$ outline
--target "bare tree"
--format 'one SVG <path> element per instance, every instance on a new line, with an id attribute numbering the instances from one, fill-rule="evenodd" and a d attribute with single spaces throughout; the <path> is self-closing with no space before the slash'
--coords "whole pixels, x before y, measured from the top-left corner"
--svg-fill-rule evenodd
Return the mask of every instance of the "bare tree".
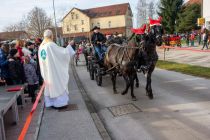
<path id="1" fill-rule="evenodd" d="M 146 0 L 139 0 L 137 4 L 137 8 L 136 6 L 137 10 L 137 25 L 139 28 L 142 24 L 146 23 L 147 17 L 147 5 Z"/>
<path id="2" fill-rule="evenodd" d="M 43 9 L 36 7 L 30 11 L 26 17 L 23 17 L 21 21 L 15 24 L 12 24 L 6 27 L 5 27 L 4 31 L 10 32 L 15 31 L 25 31 L 35 37 L 42 37 L 43 33 L 45 29 L 53 27 L 52 26 L 51 19 L 49 18 Z"/>
<path id="3" fill-rule="evenodd" d="M 52 27 L 51 19 L 47 16 L 45 11 L 43 9 L 36 7 L 32 9 L 29 13 L 27 17 L 28 24 L 27 25 L 27 32 L 34 36 L 35 37 L 40 37 L 42 36 L 45 29 Z"/>
<path id="4" fill-rule="evenodd" d="M 15 24 L 11 24 L 11 25 L 4 27 L 3 31 L 7 32 L 11 32 L 18 31 L 16 25 Z"/>
<path id="5" fill-rule="evenodd" d="M 152 0 L 148 5 L 148 16 L 152 18 L 154 17 L 155 11 L 154 2 Z"/>

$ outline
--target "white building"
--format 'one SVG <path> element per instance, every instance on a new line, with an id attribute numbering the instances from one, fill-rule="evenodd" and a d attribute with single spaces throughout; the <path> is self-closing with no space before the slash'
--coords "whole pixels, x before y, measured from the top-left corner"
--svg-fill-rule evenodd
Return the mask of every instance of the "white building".
<path id="1" fill-rule="evenodd" d="M 205 19 L 205 27 L 210 30 L 210 0 L 203 0 L 203 16 Z"/>

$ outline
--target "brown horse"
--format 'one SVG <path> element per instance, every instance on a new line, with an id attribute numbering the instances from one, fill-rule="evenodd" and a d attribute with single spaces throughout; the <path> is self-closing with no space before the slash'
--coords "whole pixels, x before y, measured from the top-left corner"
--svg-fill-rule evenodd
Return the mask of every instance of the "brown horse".
<path id="1" fill-rule="evenodd" d="M 131 94 L 132 100 L 136 101 L 136 98 L 133 91 L 134 87 L 134 80 L 135 80 L 137 76 L 136 69 L 136 64 L 137 60 L 139 57 L 137 56 L 141 53 L 140 52 L 141 47 L 138 47 L 138 45 L 136 41 L 134 42 L 130 41 L 129 45 L 124 46 L 117 44 L 113 44 L 108 47 L 106 55 L 104 62 L 105 67 L 107 68 L 109 73 L 110 73 L 113 86 L 113 89 L 114 93 L 117 93 L 116 86 L 116 79 L 117 73 L 123 74 L 122 75 L 126 83 L 126 87 L 122 93 L 120 94 L 124 95 L 128 92 L 129 86 L 131 89 Z M 138 83 L 135 85 L 138 86 Z"/>

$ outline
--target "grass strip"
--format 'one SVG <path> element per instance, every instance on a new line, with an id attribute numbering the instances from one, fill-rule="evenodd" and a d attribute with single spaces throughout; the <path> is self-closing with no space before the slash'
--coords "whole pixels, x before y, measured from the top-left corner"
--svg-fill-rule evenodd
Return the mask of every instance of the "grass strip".
<path id="1" fill-rule="evenodd" d="M 168 70 L 173 71 L 174 71 L 186 74 L 195 76 L 200 77 L 202 77 L 210 79 L 210 68 L 198 66 L 188 65 L 190 64 L 184 64 L 173 62 L 166 61 L 160 60 L 158 61 L 156 66 L 159 68 Z"/>

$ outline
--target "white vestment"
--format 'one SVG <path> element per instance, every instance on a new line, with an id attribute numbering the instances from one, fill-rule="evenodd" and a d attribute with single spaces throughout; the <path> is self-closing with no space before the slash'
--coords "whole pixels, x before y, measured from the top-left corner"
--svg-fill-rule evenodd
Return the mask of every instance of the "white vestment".
<path id="1" fill-rule="evenodd" d="M 54 42 L 44 41 L 43 42 L 40 46 L 39 51 L 39 59 L 41 74 L 44 80 L 45 84 L 44 97 L 45 95 L 45 103 L 46 107 L 54 106 L 55 107 L 60 107 L 68 105 L 69 99 L 68 85 L 69 77 L 69 69 L 70 61 L 72 57 L 75 53 L 71 46 L 70 45 L 66 48 L 64 48 L 57 46 Z"/>

